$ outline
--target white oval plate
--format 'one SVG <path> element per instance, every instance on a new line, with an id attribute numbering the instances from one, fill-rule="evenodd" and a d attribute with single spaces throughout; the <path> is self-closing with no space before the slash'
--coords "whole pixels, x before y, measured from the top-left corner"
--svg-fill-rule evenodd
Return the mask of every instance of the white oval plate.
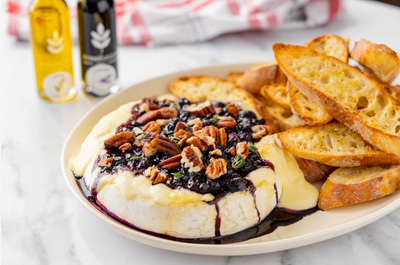
<path id="1" fill-rule="evenodd" d="M 250 63 L 236 64 L 217 65 L 187 70 L 174 73 L 155 78 L 132 86 L 106 98 L 99 103 L 88 112 L 75 127 L 67 139 L 62 152 L 62 164 L 63 174 L 71 191 L 83 206 L 112 229 L 125 236 L 139 242 L 155 247 L 168 250 L 187 253 L 224 256 L 235 255 L 247 255 L 274 252 L 298 247 L 314 243 L 335 237 L 352 231 L 362 227 L 378 219 L 391 212 L 400 206 L 400 191 L 388 196 L 377 200 L 339 208 L 313 214 L 294 224 L 286 227 L 280 227 L 271 234 L 239 243 L 222 245 L 216 245 L 185 243 L 167 240 L 146 234 L 135 230 L 118 222 L 95 208 L 82 194 L 69 167 L 68 159 L 77 155 L 84 140 L 97 122 L 105 115 L 111 112 L 122 104 L 149 96 L 161 94 L 169 92 L 168 86 L 171 81 L 182 76 L 197 75 L 211 75 L 225 78 L 229 72 L 243 71 L 255 64 Z"/>

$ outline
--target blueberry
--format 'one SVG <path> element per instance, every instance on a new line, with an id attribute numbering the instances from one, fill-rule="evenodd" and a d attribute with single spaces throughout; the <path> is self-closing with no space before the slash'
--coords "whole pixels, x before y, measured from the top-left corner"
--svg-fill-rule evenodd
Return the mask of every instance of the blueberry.
<path id="1" fill-rule="evenodd" d="M 187 100 L 189 99 L 183 98 L 179 98 L 177 102 L 178 102 L 181 107 L 185 106 L 183 105 L 187 105 L 191 104 L 191 101 Z"/>

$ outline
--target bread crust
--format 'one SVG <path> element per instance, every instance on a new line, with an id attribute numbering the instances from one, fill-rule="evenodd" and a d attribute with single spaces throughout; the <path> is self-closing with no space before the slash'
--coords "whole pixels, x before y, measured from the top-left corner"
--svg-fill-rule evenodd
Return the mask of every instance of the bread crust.
<path id="1" fill-rule="evenodd" d="M 286 83 L 276 83 L 278 84 L 273 84 L 264 86 L 261 88 L 260 93 L 262 96 L 278 105 L 287 110 L 290 111 L 291 109 L 288 98 L 287 99 L 286 87 Z"/>
<path id="2" fill-rule="evenodd" d="M 341 168 L 334 171 L 328 178 L 320 190 L 318 205 L 321 210 L 326 210 L 331 208 L 353 204 L 377 199 L 392 193 L 400 188 L 400 165 L 392 166 L 380 167 Z"/>
<path id="3" fill-rule="evenodd" d="M 239 81 L 238 83 L 239 87 L 240 87 L 252 94 L 256 95 L 260 93 L 260 89 L 265 85 L 268 85 L 276 83 L 284 82 L 287 80 L 283 73 L 279 68 L 278 64 L 274 61 L 270 61 L 268 62 L 262 63 L 254 66 L 247 70 Z"/>
<path id="4" fill-rule="evenodd" d="M 396 52 L 391 49 L 387 46 L 382 44 L 376 44 L 363 39 L 356 43 L 353 49 L 350 54 L 351 58 L 357 61 L 364 66 L 370 69 L 381 82 L 387 83 L 391 83 L 398 75 L 400 71 L 400 61 L 398 56 Z"/>
<path id="5" fill-rule="evenodd" d="M 302 120 L 308 125 L 319 125 L 328 123 L 334 118 L 331 116 L 327 112 L 311 101 L 303 94 L 289 81 L 287 83 L 287 94 L 292 112 Z"/>
<path id="6" fill-rule="evenodd" d="M 335 65 L 334 69 L 342 78 L 352 84 L 350 76 L 360 81 L 356 84 L 361 84 L 368 89 L 373 90 L 386 104 L 386 106 L 390 106 L 395 115 L 400 113 L 400 104 L 395 100 L 378 84 L 369 77 L 363 74 L 360 70 L 350 66 L 332 57 L 330 57 L 300 46 L 296 46 L 280 44 L 274 44 L 273 48 L 275 53 L 275 56 L 279 64 L 292 83 L 304 94 L 311 100 L 326 111 L 337 120 L 344 124 L 372 145 L 386 152 L 400 156 L 400 136 L 394 134 L 393 131 L 398 133 L 399 128 L 396 121 L 388 120 L 389 124 L 382 125 L 383 120 L 371 123 L 372 118 L 369 118 L 358 109 L 340 102 L 334 98 L 327 95 L 324 86 L 317 86 L 311 83 L 309 77 L 305 77 L 295 73 L 288 63 L 288 57 L 305 59 L 324 64 Z M 347 92 L 341 92 L 345 95 L 358 92 L 351 89 L 357 89 L 360 87 L 349 87 Z M 342 83 L 335 83 L 339 89 Z M 356 102 L 349 102 L 352 104 L 359 104 Z M 386 127 L 386 131 L 384 131 L 383 127 Z M 391 130 L 393 132 L 387 133 Z"/>
<path id="7" fill-rule="evenodd" d="M 305 45 L 305 47 L 315 50 L 320 53 L 326 54 L 326 55 L 334 57 L 346 63 L 348 62 L 349 54 L 348 43 L 342 38 L 336 35 L 330 35 L 326 35 L 320 36 L 309 41 Z"/>

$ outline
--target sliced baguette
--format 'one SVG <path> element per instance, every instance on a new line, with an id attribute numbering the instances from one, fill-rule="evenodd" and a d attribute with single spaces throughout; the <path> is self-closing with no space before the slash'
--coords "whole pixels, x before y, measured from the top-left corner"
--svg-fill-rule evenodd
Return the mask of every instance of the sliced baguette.
<path id="1" fill-rule="evenodd" d="M 286 83 L 277 83 L 279 84 L 274 84 L 261 87 L 260 94 L 263 96 L 267 99 L 277 104 L 283 108 L 289 111 L 291 110 L 288 98 L 287 99 L 286 87 Z"/>
<path id="2" fill-rule="evenodd" d="M 361 136 L 368 142 L 374 146 L 386 152 L 391 153 L 396 155 L 400 155 L 400 105 L 398 101 L 393 98 L 377 83 L 357 69 L 334 58 L 300 46 L 287 45 L 281 44 L 274 44 L 273 49 L 277 60 L 281 68 L 296 87 L 311 100 L 326 111 L 337 120 L 342 123 Z"/>
<path id="3" fill-rule="evenodd" d="M 244 73 L 242 72 L 230 72 L 227 77 L 227 81 L 232 83 L 236 85 L 238 85 L 238 83 L 242 77 Z"/>
<path id="4" fill-rule="evenodd" d="M 396 52 L 392 50 L 387 46 L 382 44 L 378 44 L 372 43 L 366 40 L 362 39 L 361 41 L 357 42 L 350 55 L 352 59 L 357 61 L 364 66 L 370 69 L 376 76 L 382 82 L 387 83 L 391 83 L 398 75 L 400 71 L 400 61 L 398 56 Z"/>
<path id="5" fill-rule="evenodd" d="M 318 206 L 322 210 L 332 209 L 331 208 L 353 204 L 372 200 L 380 198 L 390 194 L 394 192 L 400 188 L 400 165 L 387 165 L 385 166 L 343 168 L 339 168 L 332 173 L 322 187 L 320 191 Z"/>
<path id="6" fill-rule="evenodd" d="M 392 154 L 385 153 L 370 145 L 366 142 L 358 135 L 342 124 L 338 123 L 329 123 L 329 124 L 312 127 L 308 126 L 283 132 L 277 135 L 282 144 L 283 148 L 296 156 L 307 159 L 319 162 L 327 165 L 339 167 L 352 167 L 366 165 L 377 165 L 400 164 L 400 157 Z"/>
<path id="7" fill-rule="evenodd" d="M 338 36 L 334 35 L 324 35 L 313 39 L 306 43 L 305 47 L 312 49 L 320 53 L 330 56 L 334 57 L 342 61 L 347 63 L 348 61 L 349 53 L 348 44 L 345 40 Z"/>
<path id="8" fill-rule="evenodd" d="M 261 96 L 258 96 L 257 99 L 263 104 L 268 115 L 274 119 L 277 125 L 277 130 L 274 131 L 280 132 L 295 128 L 297 128 L 305 125 L 305 123 L 290 111 L 289 111 L 274 103 L 266 99 Z"/>
<path id="9" fill-rule="evenodd" d="M 333 117 L 327 113 L 327 112 L 311 101 L 302 93 L 290 82 L 288 80 L 287 85 L 287 96 L 291 109 L 291 111 L 308 125 L 318 125 L 325 124 L 331 121 Z"/>
<path id="10" fill-rule="evenodd" d="M 226 102 L 241 101 L 241 105 L 242 109 L 253 111 L 257 117 L 265 119 L 266 123 L 272 127 L 277 132 L 277 127 L 276 123 L 266 111 L 262 103 L 257 100 L 254 96 L 230 82 L 228 82 L 220 78 L 209 76 L 191 76 L 189 77 L 183 77 L 175 80 L 170 83 L 170 89 L 177 97 L 184 97 L 192 101 L 217 100 Z"/>
<path id="11" fill-rule="evenodd" d="M 287 88 L 289 102 L 293 113 L 301 119 L 308 125 L 318 125 L 325 124 L 332 120 L 332 116 L 315 104 L 305 96 L 289 81 Z M 348 47 L 348 43 L 343 39 L 335 35 L 324 35 L 309 41 L 305 46 L 318 52 L 330 56 L 334 57 L 344 62 L 348 62 L 349 51 Z"/>
<path id="12" fill-rule="evenodd" d="M 238 84 L 240 87 L 253 94 L 256 95 L 260 93 L 260 89 L 265 85 L 268 85 L 276 83 L 281 83 L 286 82 L 287 78 L 284 75 L 275 61 L 270 61 L 268 62 L 262 63 L 254 66 L 247 70 L 239 81 Z"/>
<path id="13" fill-rule="evenodd" d="M 335 167 L 334 167 L 320 163 L 315 161 L 309 160 L 295 156 L 296 161 L 299 167 L 302 171 L 307 182 L 311 183 L 314 182 L 325 179 L 337 168 Z"/>

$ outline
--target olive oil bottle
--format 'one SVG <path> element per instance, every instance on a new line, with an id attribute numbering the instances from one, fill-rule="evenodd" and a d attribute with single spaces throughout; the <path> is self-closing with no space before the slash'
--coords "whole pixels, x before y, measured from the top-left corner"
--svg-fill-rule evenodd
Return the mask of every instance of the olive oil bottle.
<path id="1" fill-rule="evenodd" d="M 77 91 L 74 85 L 74 81 L 72 57 L 72 49 L 73 43 L 70 30 L 70 20 L 68 8 L 64 0 L 33 0 L 29 7 L 29 12 L 31 28 L 31 42 L 33 50 L 35 65 L 37 86 L 40 97 L 53 102 L 65 102 L 70 100 L 75 97 Z"/>
<path id="2" fill-rule="evenodd" d="M 113 0 L 83 0 L 78 3 L 78 12 L 79 34 L 81 61 L 81 65 L 83 88 L 86 92 L 96 96 L 105 96 L 120 89 L 118 82 L 117 57 L 116 24 L 115 26 L 115 10 Z"/>

